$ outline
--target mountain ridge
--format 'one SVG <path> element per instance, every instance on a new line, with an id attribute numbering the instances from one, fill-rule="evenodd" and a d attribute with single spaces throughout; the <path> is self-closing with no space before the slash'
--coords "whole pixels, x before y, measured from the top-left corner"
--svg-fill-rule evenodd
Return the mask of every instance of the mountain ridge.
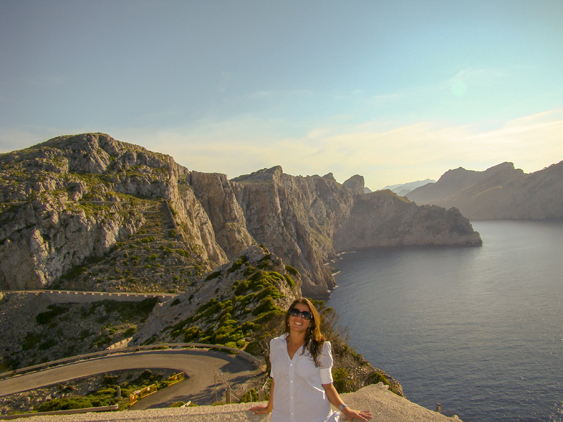
<path id="1" fill-rule="evenodd" d="M 448 208 L 456 207 L 467 217 L 472 220 L 497 220 L 501 219 L 518 220 L 538 220 L 563 218 L 563 161 L 527 175 L 523 170 L 515 168 L 513 163 L 507 162 L 496 165 L 484 171 L 474 171 L 461 168 L 450 170 L 443 174 L 435 184 L 427 185 L 418 188 L 407 194 L 407 198 L 419 204 L 432 204 Z"/>
<path id="2" fill-rule="evenodd" d="M 10 289 L 43 288 L 70 274 L 90 259 L 105 259 L 111 251 L 114 255 L 111 262 L 125 261 L 136 270 L 126 270 L 125 280 L 136 278 L 137 287 L 114 281 L 113 288 L 103 279 L 99 288 L 144 289 L 145 283 L 133 274 L 140 267 L 165 273 L 171 256 L 184 263 L 179 285 L 188 284 L 236 256 L 253 244 L 262 243 L 301 273 L 303 294 L 318 297 L 326 296 L 336 283 L 325 263 L 336 257 L 338 252 L 350 248 L 376 246 L 375 239 L 384 226 L 389 228 L 384 236 L 397 238 L 391 244 L 434 244 L 481 245 L 481 238 L 472 229 L 456 232 L 461 225 L 446 217 L 447 210 L 439 209 L 430 214 L 412 203 L 407 209 L 394 199 L 387 200 L 384 213 L 363 227 L 363 233 L 350 231 L 350 242 L 334 247 L 335 234 L 344 227 L 349 227 L 351 212 L 356 219 L 374 212 L 379 205 L 376 201 L 365 201 L 363 176 L 355 175 L 341 185 L 329 176 L 292 176 L 284 173 L 280 165 L 228 180 L 224 174 L 192 171 L 176 163 L 172 157 L 116 140 L 105 134 L 89 133 L 57 137 L 29 148 L 0 155 L 0 286 Z M 149 217 L 148 207 L 155 201 L 164 201 L 171 215 L 172 228 L 143 237 L 138 233 Z M 408 219 L 415 221 L 417 213 L 426 213 L 425 219 L 450 221 L 450 225 L 443 226 L 421 223 L 416 227 Z M 151 242 L 158 243 L 160 252 L 154 255 Z M 377 196 L 392 198 L 396 195 L 385 191 Z M 169 271 L 164 278 L 169 285 L 173 276 Z M 146 250 L 146 254 L 133 253 L 129 249 Z M 371 243 L 359 239 L 367 235 L 372 237 Z M 143 279 L 151 277 L 149 271 L 140 273 Z M 140 237 L 133 245 L 125 240 Z"/>
<path id="3" fill-rule="evenodd" d="M 432 179 L 426 179 L 424 180 L 420 180 L 412 182 L 405 183 L 392 185 L 389 185 L 379 190 L 390 190 L 400 196 L 404 196 L 413 190 L 421 186 L 423 186 L 429 183 L 435 183 L 436 181 Z"/>

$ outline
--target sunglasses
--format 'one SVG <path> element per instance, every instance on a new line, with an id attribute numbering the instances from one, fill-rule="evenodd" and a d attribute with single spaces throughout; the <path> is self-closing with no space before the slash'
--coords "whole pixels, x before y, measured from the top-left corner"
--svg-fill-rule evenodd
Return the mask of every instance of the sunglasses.
<path id="1" fill-rule="evenodd" d="M 299 311 L 298 309 L 294 308 L 293 308 L 289 311 L 289 315 L 294 317 L 298 317 L 300 316 L 305 320 L 309 320 L 313 319 L 313 315 L 311 312 L 305 311 Z"/>

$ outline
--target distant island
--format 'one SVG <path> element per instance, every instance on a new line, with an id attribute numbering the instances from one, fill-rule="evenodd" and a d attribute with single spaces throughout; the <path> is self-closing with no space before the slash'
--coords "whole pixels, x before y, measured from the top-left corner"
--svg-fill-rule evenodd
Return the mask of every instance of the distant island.
<path id="1" fill-rule="evenodd" d="M 424 179 L 426 180 L 421 180 L 413 182 L 407 182 L 409 183 L 390 185 L 385 187 L 380 190 L 390 190 L 400 196 L 405 196 L 413 190 L 417 188 L 425 185 L 431 183 L 435 183 L 436 181 L 432 179 Z"/>

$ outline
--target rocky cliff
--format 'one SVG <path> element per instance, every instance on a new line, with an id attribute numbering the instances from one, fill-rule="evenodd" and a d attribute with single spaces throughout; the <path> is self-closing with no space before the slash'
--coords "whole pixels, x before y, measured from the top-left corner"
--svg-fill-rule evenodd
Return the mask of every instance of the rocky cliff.
<path id="1" fill-rule="evenodd" d="M 482 242 L 479 233 L 475 232 L 467 219 L 455 208 L 447 210 L 437 206 L 418 206 L 404 198 L 389 191 L 377 191 L 363 196 L 355 201 L 349 218 L 346 222 L 335 234 L 333 243 L 336 251 L 344 251 L 357 248 L 420 245 L 480 246 Z"/>
<path id="2" fill-rule="evenodd" d="M 47 286 L 91 258 L 104 256 L 120 241 L 125 240 L 138 231 L 155 200 L 167 200 L 173 214 L 175 236 L 184 240 L 183 248 L 193 256 L 192 264 L 209 269 L 227 261 L 226 255 L 216 242 L 213 227 L 208 216 L 187 181 L 188 170 L 176 164 L 171 157 L 148 151 L 142 147 L 117 141 L 105 134 L 86 134 L 56 138 L 28 149 L 0 155 L 0 288 L 5 289 L 33 289 Z"/>
<path id="3" fill-rule="evenodd" d="M 56 285 L 73 289 L 153 291 L 183 290 L 214 268 L 241 254 L 251 245 L 262 244 L 301 273 L 303 295 L 324 296 L 335 284 L 326 262 L 342 250 L 381 245 L 419 244 L 476 245 L 479 237 L 460 215 L 435 208 L 423 208 L 399 199 L 391 191 L 365 195 L 363 177 L 357 175 L 340 185 L 332 175 L 299 177 L 284 174 L 281 167 L 266 169 L 230 180 L 218 173 L 208 174 L 189 170 L 179 165 L 169 156 L 149 151 L 139 146 L 117 141 L 105 134 L 95 133 L 58 137 L 30 148 L 0 155 L 0 289 L 30 289 Z"/>
<path id="4" fill-rule="evenodd" d="M 333 179 L 318 176 L 296 177 L 284 174 L 280 166 L 233 179 L 232 184 L 245 215 L 248 229 L 257 241 L 266 245 L 286 262 L 301 272 L 303 280 L 303 290 L 305 294 L 315 296 L 323 295 L 335 285 L 331 272 L 323 263 L 336 255 L 332 245 L 333 236 L 343 220 L 347 219 L 353 203 L 353 196 L 350 190 L 339 184 Z"/>
<path id="5" fill-rule="evenodd" d="M 519 169 L 515 169 L 513 163 L 503 163 L 481 172 L 466 170 L 462 168 L 448 171 L 434 184 L 429 184 L 418 188 L 406 195 L 409 199 L 419 204 L 434 204 L 445 208 L 455 207 L 459 209 L 463 215 L 472 220 L 495 220 L 500 219 L 523 220 L 537 220 L 557 218 L 563 218 L 563 161 L 535 173 L 527 174 Z"/>
<path id="6" fill-rule="evenodd" d="M 224 265 L 215 269 L 209 276 L 189 288 L 174 299 L 156 305 L 148 319 L 140 328 L 129 345 L 188 342 L 210 344 L 219 344 L 242 349 L 256 356 L 267 356 L 270 339 L 283 332 L 285 311 L 294 299 L 301 297 L 302 278 L 300 273 L 292 267 L 284 264 L 282 260 L 263 246 L 251 246 L 243 253 Z M 332 343 L 335 369 L 339 389 L 343 392 L 354 391 L 368 384 L 384 381 L 399 395 L 404 396 L 401 385 L 383 370 L 375 368 L 346 344 L 341 332 L 336 324 L 337 318 L 332 308 L 327 308 L 322 301 L 316 304 L 322 317 L 322 331 Z"/>
<path id="7" fill-rule="evenodd" d="M 248 248 L 245 252 L 228 263 L 215 269 L 210 275 L 191 286 L 173 300 L 158 304 L 144 325 L 136 334 L 131 344 L 149 344 L 157 342 L 197 342 L 211 344 L 221 344 L 233 347 L 246 348 L 249 340 L 254 342 L 248 351 L 257 346 L 258 337 L 268 330 L 268 324 L 281 316 L 295 298 L 301 297 L 301 279 L 299 273 L 291 267 L 284 265 L 281 259 L 269 252 L 266 248 L 254 245 Z M 275 320 L 276 328 L 279 321 Z"/>

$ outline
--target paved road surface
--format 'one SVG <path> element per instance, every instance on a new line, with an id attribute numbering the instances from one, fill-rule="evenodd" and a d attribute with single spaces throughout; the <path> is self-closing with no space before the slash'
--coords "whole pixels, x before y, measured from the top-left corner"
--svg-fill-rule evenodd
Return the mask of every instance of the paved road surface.
<path id="1" fill-rule="evenodd" d="M 160 350 L 122 354 L 83 361 L 11 378 L 0 381 L 0 395 L 6 395 L 54 384 L 74 379 L 117 370 L 152 368 L 164 368 L 182 371 L 189 376 L 189 379 L 162 390 L 134 404 L 133 409 L 142 409 L 154 407 L 167 407 L 173 402 L 190 400 L 198 404 L 210 404 L 215 402 L 215 371 L 220 371 L 224 379 L 235 386 L 259 375 L 261 371 L 255 368 L 252 364 L 240 357 L 222 352 L 201 350 L 181 350 L 168 349 Z M 218 390 L 224 392 L 224 386 L 219 384 Z"/>

